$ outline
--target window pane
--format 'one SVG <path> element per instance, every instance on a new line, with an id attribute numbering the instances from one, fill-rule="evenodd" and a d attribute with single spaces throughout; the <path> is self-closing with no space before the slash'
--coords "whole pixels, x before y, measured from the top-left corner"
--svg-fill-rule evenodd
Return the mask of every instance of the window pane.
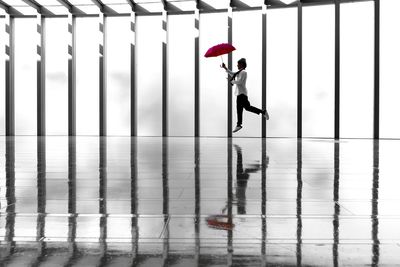
<path id="1" fill-rule="evenodd" d="M 168 27 L 169 55 L 168 53 L 169 63 L 168 71 L 169 73 L 169 105 L 169 136 L 194 136 L 194 19 L 193 15 L 176 15 L 174 16 L 169 16 Z"/>
<path id="2" fill-rule="evenodd" d="M 397 34 L 400 23 L 400 18 L 397 11 L 400 9 L 400 2 L 395 0 L 383 0 L 381 3 L 381 42 L 380 57 L 381 63 L 380 67 L 381 69 L 380 102 L 380 136 L 383 138 L 400 138 L 400 125 L 395 123 L 398 119 L 398 115 L 400 112 L 400 105 L 398 105 L 400 97 L 400 78 L 397 71 L 400 69 L 400 53 L 399 49 L 400 45 L 400 36 Z"/>
<path id="3" fill-rule="evenodd" d="M 98 18 L 76 18 L 76 45 L 77 55 L 76 62 L 77 66 L 76 71 L 77 82 L 76 87 L 76 127 L 77 135 L 99 135 L 99 52 L 99 40 L 100 40 L 98 28 L 99 20 Z"/>
<path id="4" fill-rule="evenodd" d="M 37 135 L 37 128 L 36 124 L 37 120 L 37 81 L 36 77 L 37 71 L 37 58 L 36 49 L 38 37 L 36 29 L 36 19 L 29 18 L 15 19 L 15 135 Z"/>
<path id="5" fill-rule="evenodd" d="M 49 135 L 68 135 L 68 49 L 68 30 L 67 19 L 61 18 L 53 19 L 46 19 L 46 100 L 46 133 Z"/>
<path id="6" fill-rule="evenodd" d="M 107 20 L 107 129 L 107 135 L 121 135 L 130 136 L 130 51 L 130 17 L 108 17 Z"/>
<path id="7" fill-rule="evenodd" d="M 344 138 L 371 138 L 373 133 L 373 93 L 374 63 L 374 6 L 373 2 L 366 2 L 364 3 L 350 3 L 341 5 L 341 54 L 340 58 L 341 66 L 340 111 L 340 136 Z"/>
<path id="8" fill-rule="evenodd" d="M 5 34 L 5 20 L 4 18 L 0 18 L 0 45 L 1 49 L 0 56 L 0 63 L 1 61 L 0 68 L 0 135 L 5 135 L 5 52 L 4 54 L 5 48 L 5 38 L 9 37 Z"/>
<path id="9" fill-rule="evenodd" d="M 217 44 L 227 42 L 227 13 L 216 13 L 214 14 L 201 14 L 200 17 L 200 126 L 200 132 L 201 136 L 226 136 L 227 122 L 227 75 L 224 70 L 219 67 L 222 58 L 218 57 L 206 58 L 203 56 L 209 48 Z M 227 63 L 227 55 L 223 56 L 224 63 Z"/>
<path id="10" fill-rule="evenodd" d="M 162 26 L 162 21 L 160 16 L 141 16 L 136 18 L 137 46 L 136 50 L 137 68 L 137 81 L 138 135 L 143 136 L 162 136 L 162 44 L 161 40 Z"/>
<path id="11" fill-rule="evenodd" d="M 325 6 L 307 7 L 303 9 L 303 106 L 303 136 L 308 137 L 323 137 L 332 138 L 334 135 L 334 83 L 335 49 L 334 6 L 332 5 Z"/>
<path id="12" fill-rule="evenodd" d="M 260 11 L 246 11 L 242 12 L 233 12 L 233 44 L 237 50 L 233 52 L 233 69 L 237 71 L 237 61 L 241 58 L 246 58 L 247 66 L 246 71 L 248 72 L 246 85 L 248 92 L 248 99 L 253 106 L 261 109 L 262 99 L 262 67 L 262 17 Z M 244 110 L 243 113 L 243 125 L 245 127 L 234 136 L 261 137 L 261 116 Z M 233 92 L 232 119 L 232 125 L 236 126 L 237 122 L 236 101 L 236 96 Z M 250 27 L 252 31 L 248 31 Z"/>
<path id="13" fill-rule="evenodd" d="M 268 35 L 267 40 L 267 106 L 271 119 L 267 122 L 267 135 L 270 137 L 293 137 L 297 136 L 297 9 L 285 9 L 269 10 L 267 18 L 267 31 Z"/>

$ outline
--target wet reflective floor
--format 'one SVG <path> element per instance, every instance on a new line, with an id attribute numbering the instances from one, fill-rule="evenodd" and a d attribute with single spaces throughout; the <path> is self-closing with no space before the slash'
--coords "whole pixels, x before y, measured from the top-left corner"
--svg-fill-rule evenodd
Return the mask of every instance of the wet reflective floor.
<path id="1" fill-rule="evenodd" d="M 400 140 L 368 140 L 346 139 L 340 141 L 317 139 L 196 138 L 64 137 L 0 137 L 0 266 L 327 266 L 400 265 L 400 172 L 399 168 Z"/>

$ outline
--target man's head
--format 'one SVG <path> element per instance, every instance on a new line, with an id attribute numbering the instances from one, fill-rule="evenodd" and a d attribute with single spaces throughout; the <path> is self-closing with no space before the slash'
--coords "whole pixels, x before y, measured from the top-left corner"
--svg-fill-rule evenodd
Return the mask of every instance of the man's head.
<path id="1" fill-rule="evenodd" d="M 244 58 L 242 58 L 238 60 L 237 65 L 238 69 L 245 69 L 247 66 L 246 59 Z"/>

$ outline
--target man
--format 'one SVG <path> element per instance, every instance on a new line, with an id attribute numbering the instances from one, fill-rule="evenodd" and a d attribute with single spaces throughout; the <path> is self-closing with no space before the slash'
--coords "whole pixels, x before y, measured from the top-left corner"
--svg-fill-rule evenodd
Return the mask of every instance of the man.
<path id="1" fill-rule="evenodd" d="M 247 77 L 247 73 L 245 70 L 247 66 L 246 59 L 242 58 L 237 62 L 238 71 L 236 73 L 228 69 L 224 63 L 222 63 L 221 68 L 224 68 L 231 78 L 230 82 L 232 85 L 236 84 L 235 96 L 237 94 L 237 99 L 236 103 L 237 109 L 237 123 L 236 128 L 232 131 L 234 133 L 242 129 L 242 125 L 243 109 L 258 114 L 262 114 L 263 117 L 268 120 L 269 116 L 267 110 L 261 110 L 255 107 L 251 106 L 249 100 L 248 102 L 246 83 Z"/>

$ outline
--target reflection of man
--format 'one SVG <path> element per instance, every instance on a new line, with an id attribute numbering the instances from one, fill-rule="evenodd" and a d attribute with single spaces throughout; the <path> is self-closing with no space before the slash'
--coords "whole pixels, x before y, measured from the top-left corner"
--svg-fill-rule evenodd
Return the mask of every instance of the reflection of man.
<path id="1" fill-rule="evenodd" d="M 247 184 L 250 174 L 251 173 L 255 173 L 261 170 L 261 164 L 251 164 L 250 167 L 243 170 L 243 163 L 241 147 L 235 144 L 234 146 L 237 153 L 237 173 L 236 178 L 237 185 L 236 189 L 237 205 L 237 213 L 240 214 L 246 214 L 246 192 Z M 268 163 L 268 156 L 267 158 L 267 165 Z"/>

